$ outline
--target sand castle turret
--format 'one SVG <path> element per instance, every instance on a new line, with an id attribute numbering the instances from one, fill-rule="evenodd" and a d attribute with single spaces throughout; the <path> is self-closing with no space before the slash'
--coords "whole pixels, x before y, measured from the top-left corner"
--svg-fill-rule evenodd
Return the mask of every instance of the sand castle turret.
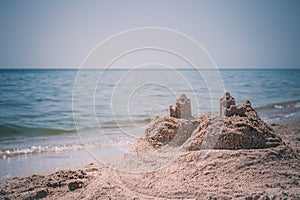
<path id="1" fill-rule="evenodd" d="M 235 104 L 235 100 L 234 97 L 231 96 L 229 92 L 225 92 L 224 96 L 220 99 L 220 115 L 229 116 L 227 117 L 235 115 L 241 116 L 245 116 L 245 111 L 243 107 L 243 106 Z"/>
<path id="2" fill-rule="evenodd" d="M 190 119 L 192 118 L 191 111 L 191 104 L 190 99 L 187 98 L 185 94 L 181 94 L 177 100 L 176 99 L 176 104 L 174 108 L 171 104 L 171 106 L 169 106 L 169 116 L 172 117 L 182 119 Z"/>
<path id="3" fill-rule="evenodd" d="M 235 99 L 231 96 L 229 92 L 225 92 L 224 96 L 221 98 L 220 99 L 220 115 L 226 115 L 227 108 L 228 109 L 229 109 L 231 105 L 235 105 Z"/>

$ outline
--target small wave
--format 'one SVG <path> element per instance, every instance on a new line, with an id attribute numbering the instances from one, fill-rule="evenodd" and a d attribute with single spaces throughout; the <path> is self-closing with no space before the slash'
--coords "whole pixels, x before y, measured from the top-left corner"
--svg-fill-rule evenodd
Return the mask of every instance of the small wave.
<path id="1" fill-rule="evenodd" d="M 7 140 L 23 139 L 25 138 L 38 136 L 43 137 L 41 136 L 57 135 L 61 134 L 70 133 L 76 132 L 76 130 L 51 129 L 50 128 L 36 127 L 32 127 L 24 126 L 9 124 L 1 123 L 0 126 L 0 141 Z"/>
<path id="2" fill-rule="evenodd" d="M 278 109 L 282 109 L 284 107 L 281 105 L 274 105 L 274 108 Z"/>
<path id="3" fill-rule="evenodd" d="M 269 123 L 279 123 L 283 121 L 288 120 L 295 118 L 300 117 L 300 100 L 296 100 L 296 101 L 285 102 L 281 103 L 270 104 L 266 106 L 258 108 L 257 111 L 260 113 L 261 117 Z"/>
<path id="4" fill-rule="evenodd" d="M 295 117 L 295 113 L 292 113 L 285 115 L 285 118 L 288 119 L 292 118 L 294 115 Z"/>
<path id="5" fill-rule="evenodd" d="M 70 150 L 80 150 L 84 148 L 84 145 L 80 144 L 76 145 L 70 145 L 52 146 L 47 146 L 41 147 L 43 146 L 33 146 L 29 148 L 25 148 L 21 149 L 18 148 L 14 149 L 10 149 L 0 150 L 0 158 L 5 159 L 8 157 L 10 157 L 20 155 L 32 154 L 39 153 L 52 152 L 56 152 Z"/>
<path id="6" fill-rule="evenodd" d="M 271 110 L 275 109 L 292 108 L 300 108 L 300 100 L 294 100 L 296 101 L 283 102 L 279 103 L 269 104 L 265 106 L 255 108 L 258 110 Z"/>
<path id="7" fill-rule="evenodd" d="M 26 148 L 4 149 L 0 150 L 0 159 L 6 159 L 10 157 L 16 156 L 27 155 L 37 154 L 44 153 L 53 152 L 70 151 L 74 151 L 88 149 L 105 148 L 109 147 L 113 147 L 128 146 L 133 143 L 133 139 L 128 138 L 124 139 L 125 138 L 121 139 L 120 138 L 117 140 L 98 141 L 92 142 L 94 143 L 78 144 L 61 145 L 53 146 L 32 146 L 28 148 Z"/>
<path id="8" fill-rule="evenodd" d="M 116 129 L 121 127 L 124 128 L 128 127 L 129 128 L 135 126 L 135 123 L 140 124 L 145 124 L 150 122 L 151 120 L 147 118 L 148 119 L 137 120 L 133 121 L 129 120 L 117 121 L 111 121 L 105 122 L 99 127 L 100 126 L 92 127 L 79 127 L 77 130 L 76 128 L 67 130 L 65 129 L 56 129 L 37 127 L 30 127 L 4 123 L 0 123 L 0 142 L 12 141 L 19 140 L 25 140 L 33 138 L 46 138 L 50 136 L 57 136 L 65 134 L 76 134 L 79 132 L 83 133 L 84 132 L 91 132 L 96 131 L 100 129 Z"/>

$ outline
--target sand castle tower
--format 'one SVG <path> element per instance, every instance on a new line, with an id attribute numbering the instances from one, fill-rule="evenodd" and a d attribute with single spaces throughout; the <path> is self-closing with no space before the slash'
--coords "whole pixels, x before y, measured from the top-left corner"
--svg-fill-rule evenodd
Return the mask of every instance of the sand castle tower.
<path id="1" fill-rule="evenodd" d="M 242 105 L 236 105 L 235 103 L 235 99 L 231 96 L 229 92 L 225 92 L 224 96 L 220 99 L 220 115 L 226 116 L 229 117 L 235 115 L 242 116 L 240 117 L 245 116 L 245 111 Z M 249 102 L 250 105 L 250 102 L 248 101 L 246 101 L 246 103 Z"/>
<path id="2" fill-rule="evenodd" d="M 187 98 L 185 94 L 181 94 L 177 100 L 176 99 L 176 104 L 174 108 L 171 104 L 171 106 L 169 106 L 169 116 L 171 117 L 185 119 L 190 119 L 192 118 L 191 111 L 191 104 L 190 99 Z"/>
<path id="3" fill-rule="evenodd" d="M 229 92 L 225 92 L 224 96 L 221 98 L 220 99 L 220 115 L 226 115 L 226 110 L 230 108 L 231 105 L 235 105 L 235 99 L 231 96 Z"/>

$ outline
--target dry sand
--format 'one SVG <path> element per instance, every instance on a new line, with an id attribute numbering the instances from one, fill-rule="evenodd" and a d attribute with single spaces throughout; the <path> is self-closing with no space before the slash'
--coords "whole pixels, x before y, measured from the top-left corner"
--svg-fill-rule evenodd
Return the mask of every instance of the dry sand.
<path id="1" fill-rule="evenodd" d="M 34 175 L 27 177 L 19 177 L 1 180 L 0 193 L 0 199 L 37 199 L 41 198 L 50 199 L 245 199 L 249 200 L 254 199 L 300 199 L 300 160 L 299 156 L 300 148 L 300 119 L 298 119 L 271 126 L 273 132 L 284 140 L 281 145 L 275 147 L 255 149 L 239 149 L 231 150 L 217 149 L 190 151 L 182 151 L 179 157 L 174 156 L 174 160 L 163 167 L 154 171 L 137 173 L 128 173 L 100 164 L 89 165 L 81 170 L 63 170 L 47 175 Z M 148 148 L 153 150 L 153 146 Z"/>

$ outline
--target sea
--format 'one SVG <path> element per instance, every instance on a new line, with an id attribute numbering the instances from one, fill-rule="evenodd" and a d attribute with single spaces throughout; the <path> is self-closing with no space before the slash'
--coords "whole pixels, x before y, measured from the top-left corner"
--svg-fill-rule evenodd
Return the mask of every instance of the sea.
<path id="1" fill-rule="evenodd" d="M 168 115 L 168 109 L 170 105 L 174 105 L 177 97 L 184 92 L 191 101 L 193 115 L 201 115 L 209 113 L 218 114 L 219 108 L 218 102 L 226 90 L 235 98 L 237 104 L 241 104 L 246 100 L 250 100 L 251 104 L 268 124 L 275 124 L 288 120 L 300 117 L 300 69 L 185 69 L 87 69 L 83 70 L 75 69 L 0 69 L 0 178 L 29 175 L 35 173 L 44 173 L 77 165 L 100 162 L 108 157 L 126 153 L 131 144 L 143 133 L 149 123 L 154 117 Z"/>

